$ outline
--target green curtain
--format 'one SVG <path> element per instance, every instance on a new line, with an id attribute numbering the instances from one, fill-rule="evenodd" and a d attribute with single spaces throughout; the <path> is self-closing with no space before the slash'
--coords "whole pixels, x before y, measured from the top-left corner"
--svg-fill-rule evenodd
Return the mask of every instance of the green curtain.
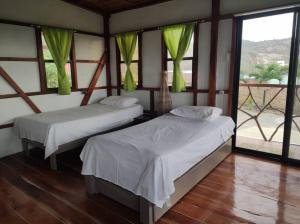
<path id="1" fill-rule="evenodd" d="M 67 64 L 68 57 L 70 54 L 71 43 L 72 41 L 73 31 L 68 30 L 64 30 L 55 28 L 43 27 L 42 30 L 46 43 L 53 58 L 53 59 L 58 71 L 58 94 L 61 95 L 70 95 L 71 91 L 71 85 L 66 73 L 65 68 L 66 62 Z"/>
<path id="2" fill-rule="evenodd" d="M 174 65 L 173 76 L 172 91 L 174 92 L 178 92 L 185 91 L 186 89 L 185 85 L 185 81 L 182 75 L 181 64 L 181 62 L 189 47 L 193 33 L 194 29 L 194 24 L 188 24 L 184 25 L 176 25 L 163 28 L 163 33 L 164 41 L 172 58 Z"/>
<path id="3" fill-rule="evenodd" d="M 124 81 L 124 89 L 128 91 L 134 91 L 136 88 L 136 83 L 133 77 L 133 75 L 130 67 L 134 52 L 136 47 L 137 39 L 137 34 L 135 33 L 123 33 L 125 34 L 121 34 L 116 37 L 119 48 L 122 56 L 127 67 L 127 68 Z"/>

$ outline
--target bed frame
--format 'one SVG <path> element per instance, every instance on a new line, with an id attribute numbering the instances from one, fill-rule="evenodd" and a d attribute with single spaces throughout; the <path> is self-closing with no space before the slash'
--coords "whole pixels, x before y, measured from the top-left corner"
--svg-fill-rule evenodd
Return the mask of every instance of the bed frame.
<path id="1" fill-rule="evenodd" d="M 140 123 L 139 121 L 134 119 L 133 121 L 123 125 L 101 132 L 94 134 L 90 136 L 75 140 L 59 146 L 57 151 L 50 155 L 50 166 L 52 170 L 58 170 L 57 161 L 57 155 L 77 148 L 82 147 L 86 143 L 89 138 L 94 136 L 109 133 L 115 131 L 117 131 Z M 33 146 L 40 149 L 45 150 L 45 148 L 43 144 L 39 142 L 34 141 L 24 138 L 22 138 L 22 146 L 26 156 L 30 157 L 30 147 L 28 146 Z"/>
<path id="2" fill-rule="evenodd" d="M 140 222 L 144 224 L 152 224 L 159 220 L 170 208 L 174 205 L 187 193 L 200 181 L 207 175 L 227 157 L 231 152 L 231 137 L 228 141 L 220 146 L 213 152 L 194 166 L 179 178 L 175 180 L 175 192 L 171 195 L 170 200 L 168 204 L 161 208 L 157 207 L 142 197 L 136 195 L 131 192 L 124 189 L 112 183 L 96 177 L 89 175 L 85 176 L 85 180 L 88 193 L 92 194 L 99 193 L 103 194 L 108 197 L 138 212 L 140 216 Z"/>

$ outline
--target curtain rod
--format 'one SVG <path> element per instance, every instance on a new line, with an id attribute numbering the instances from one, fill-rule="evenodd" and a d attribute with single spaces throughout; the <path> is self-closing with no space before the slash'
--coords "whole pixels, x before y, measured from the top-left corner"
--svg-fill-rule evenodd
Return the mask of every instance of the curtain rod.
<path id="1" fill-rule="evenodd" d="M 169 24 L 165 24 L 157 26 L 149 27 L 146 28 L 133 30 L 120 32 L 112 34 L 111 33 L 111 37 L 115 37 L 115 36 L 129 32 L 135 32 L 139 33 L 153 31 L 157 30 L 161 30 L 162 27 L 170 26 L 175 25 L 186 24 L 191 23 L 195 23 L 199 24 L 201 23 L 210 22 L 212 19 L 212 17 L 204 17 L 206 18 L 201 18 L 193 20 L 186 21 L 174 23 Z M 233 18 L 233 15 L 231 14 L 227 14 L 229 15 L 222 15 L 217 18 L 219 19 L 228 19 Z"/>
<path id="2" fill-rule="evenodd" d="M 60 29 L 71 30 L 77 33 L 85 34 L 89 35 L 96 36 L 104 37 L 104 34 L 102 34 L 86 31 L 79 30 L 67 28 L 61 27 L 53 26 L 38 24 L 23 22 L 16 21 L 3 19 L 0 19 L 0 23 L 13 25 L 26 26 L 31 27 L 40 28 L 44 26 L 47 27 Z"/>
<path id="3" fill-rule="evenodd" d="M 149 27 L 141 29 L 127 31 L 111 34 L 111 37 L 114 37 L 120 34 L 126 33 L 129 32 L 135 32 L 139 33 L 153 31 L 157 30 L 161 30 L 164 27 L 168 26 L 184 24 L 193 23 L 202 23 L 210 21 L 211 19 L 209 16 L 208 18 L 204 18 L 200 19 L 187 21 L 175 23 L 170 24 L 166 24 L 157 26 Z"/>

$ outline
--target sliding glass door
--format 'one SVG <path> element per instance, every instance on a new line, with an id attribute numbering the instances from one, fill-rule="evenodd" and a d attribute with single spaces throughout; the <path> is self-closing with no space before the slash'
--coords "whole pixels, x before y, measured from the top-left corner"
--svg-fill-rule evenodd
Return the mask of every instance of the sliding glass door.
<path id="1" fill-rule="evenodd" d="M 290 109 L 290 114 L 287 115 L 289 119 L 287 119 L 289 123 L 286 126 L 286 135 L 289 141 L 290 142 L 286 141 L 286 144 L 290 143 L 285 149 L 287 157 L 291 160 L 296 160 L 300 161 L 300 60 L 299 53 L 300 23 L 300 8 L 295 16 L 295 27 L 294 31 L 295 31 L 294 45 L 292 50 L 294 51 L 292 63 L 293 65 L 290 70 L 291 75 L 291 79 L 289 81 L 289 99 L 287 104 L 290 104 L 291 108 Z"/>
<path id="2" fill-rule="evenodd" d="M 298 9 L 290 9 L 276 12 L 266 13 L 241 17 L 238 19 L 237 36 L 238 41 L 237 46 L 237 56 L 236 60 L 237 64 L 235 72 L 235 93 L 233 97 L 234 115 L 237 125 L 235 139 L 235 148 L 241 151 L 280 158 L 287 158 L 300 159 L 300 69 L 297 70 L 298 54 L 298 20 Z"/>
<path id="3" fill-rule="evenodd" d="M 295 85 L 294 100 L 293 108 L 292 121 L 290 137 L 289 156 L 290 158 L 300 160 L 300 67 L 299 58 L 298 60 L 297 73 Z"/>

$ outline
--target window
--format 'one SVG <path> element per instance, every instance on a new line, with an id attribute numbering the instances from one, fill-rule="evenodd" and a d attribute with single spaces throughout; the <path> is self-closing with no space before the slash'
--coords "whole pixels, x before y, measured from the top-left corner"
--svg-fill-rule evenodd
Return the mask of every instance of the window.
<path id="1" fill-rule="evenodd" d="M 58 75 L 57 68 L 55 64 L 51 54 L 49 50 L 43 35 L 42 36 L 42 42 L 43 56 L 45 64 L 45 68 L 47 84 L 47 88 L 49 89 L 58 88 Z M 71 77 L 71 67 L 70 56 L 68 59 L 67 65 L 66 63 L 65 69 L 71 84 L 72 84 Z"/>
<path id="2" fill-rule="evenodd" d="M 135 51 L 133 55 L 132 61 L 130 66 L 133 76 L 134 79 L 137 85 L 141 86 L 141 84 L 142 80 L 138 80 L 141 79 L 141 72 L 139 69 L 140 64 L 139 55 L 141 53 L 140 50 L 142 49 L 139 49 L 141 41 L 141 36 L 142 35 L 138 34 L 138 39 L 136 45 Z M 116 42 L 116 47 L 118 52 L 117 57 L 119 57 L 117 61 L 119 60 L 120 62 L 119 66 L 121 85 L 123 85 L 126 73 L 126 71 L 127 67 L 121 54 L 118 47 L 117 43 Z"/>
<path id="3" fill-rule="evenodd" d="M 193 68 L 193 59 L 194 39 L 194 34 L 193 34 L 190 45 L 181 63 L 181 68 L 183 73 L 183 77 L 186 83 L 187 88 L 192 86 L 192 78 L 193 72 L 192 74 Z M 167 64 L 166 62 L 167 67 L 166 67 L 168 74 L 168 85 L 171 86 L 172 86 L 173 76 L 173 62 L 170 54 L 169 53 L 167 49 L 165 49 L 167 53 L 166 58 Z M 164 47 L 166 48 L 165 44 Z"/>

